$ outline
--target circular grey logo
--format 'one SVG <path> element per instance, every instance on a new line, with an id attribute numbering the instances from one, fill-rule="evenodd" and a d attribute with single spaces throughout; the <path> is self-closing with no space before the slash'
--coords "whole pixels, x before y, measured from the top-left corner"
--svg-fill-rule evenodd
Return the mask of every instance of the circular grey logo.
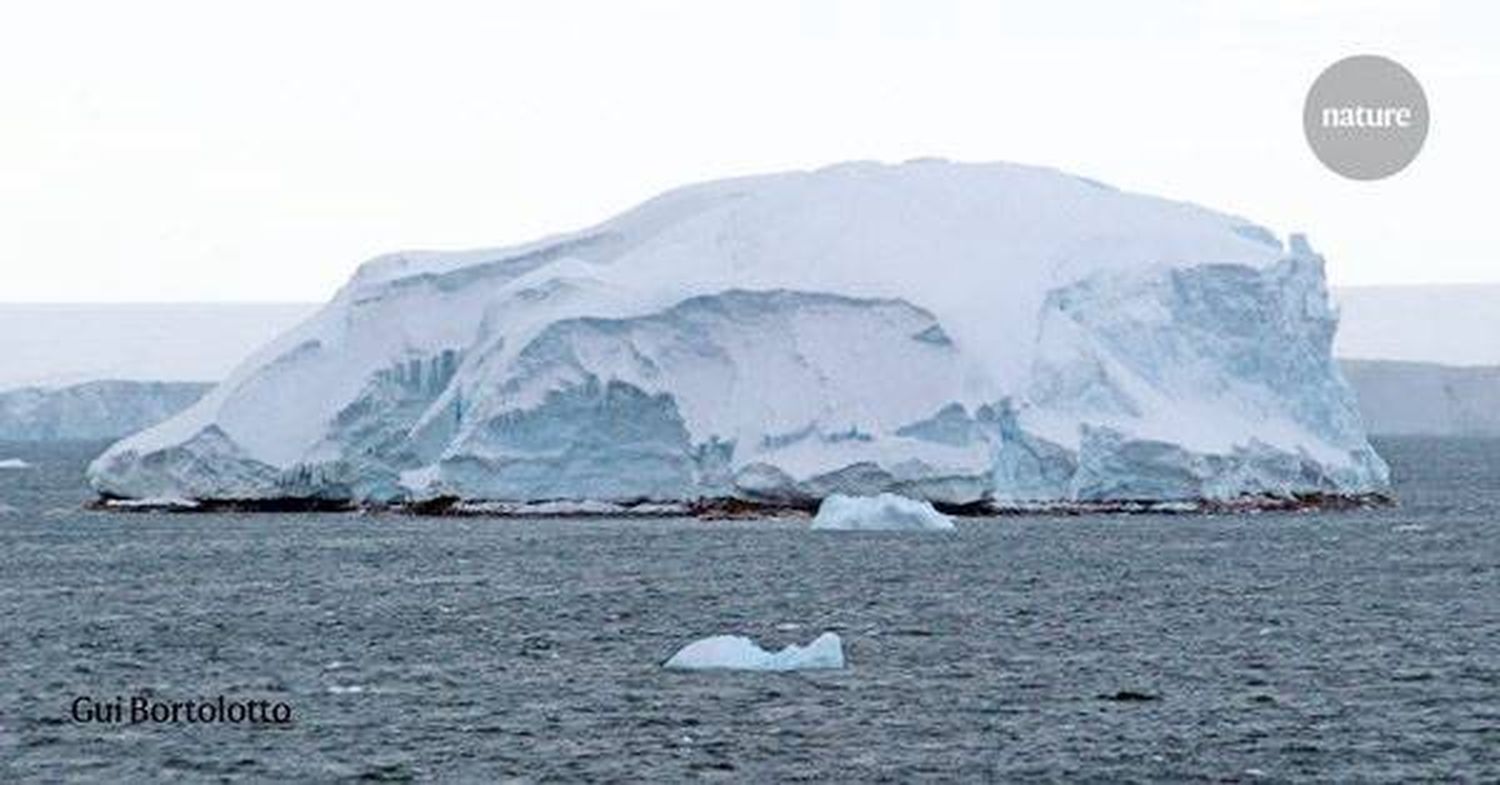
<path id="1" fill-rule="evenodd" d="M 1374 55 L 1359 55 L 1343 59 L 1328 67 L 1314 82 L 1306 98 L 1303 118 L 1305 135 L 1315 155 L 1332 171 L 1355 180 L 1377 180 L 1399 172 L 1416 157 L 1426 138 L 1429 121 L 1427 100 L 1419 83 L 1407 69 L 1390 59 Z"/>

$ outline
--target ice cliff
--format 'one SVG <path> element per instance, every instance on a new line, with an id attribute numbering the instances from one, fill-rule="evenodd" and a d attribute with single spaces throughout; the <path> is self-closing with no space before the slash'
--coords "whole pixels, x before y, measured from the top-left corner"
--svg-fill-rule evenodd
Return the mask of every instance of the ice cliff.
<path id="1" fill-rule="evenodd" d="M 365 264 L 321 312 L 261 350 L 187 412 L 115 445 L 89 469 L 94 487 L 106 496 L 412 502 L 445 498 L 476 500 L 675 501 L 711 498 L 806 506 L 831 494 L 896 493 L 950 507 L 1359 496 L 1385 490 L 1388 472 L 1365 438 L 1352 396 L 1329 352 L 1338 320 L 1325 291 L 1322 259 L 1295 235 L 1287 248 L 1267 229 L 1196 206 L 1128 193 L 1042 167 L 924 161 L 894 166 L 865 163 L 707 183 L 671 191 L 592 229 L 501 250 L 391 254 Z"/>

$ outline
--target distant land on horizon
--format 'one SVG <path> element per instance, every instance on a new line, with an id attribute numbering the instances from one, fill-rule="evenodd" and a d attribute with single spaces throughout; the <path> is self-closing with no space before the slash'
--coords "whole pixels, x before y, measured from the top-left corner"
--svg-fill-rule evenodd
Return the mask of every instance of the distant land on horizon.
<path id="1" fill-rule="evenodd" d="M 246 356 L 321 307 L 321 303 L 269 302 L 261 303 L 113 303 L 52 304 L 0 303 L 0 391 L 27 386 L 57 387 L 98 380 L 169 381 L 218 381 Z M 1452 366 L 1500 366 L 1500 284 L 1334 287 L 1342 317 L 1334 353 L 1341 358 L 1431 363 Z"/>

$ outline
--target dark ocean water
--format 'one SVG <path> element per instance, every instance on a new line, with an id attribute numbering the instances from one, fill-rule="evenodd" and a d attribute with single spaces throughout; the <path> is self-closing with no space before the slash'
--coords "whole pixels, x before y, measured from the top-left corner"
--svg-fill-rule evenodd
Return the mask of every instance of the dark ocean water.
<path id="1" fill-rule="evenodd" d="M 23 456 L 36 468 L 0 471 L 0 501 L 20 509 L 0 516 L 0 781 L 69 780 L 681 780 L 1329 781 L 1500 780 L 1500 441 L 1404 440 L 1379 444 L 1396 468 L 1403 507 L 1372 512 L 1224 517 L 1116 516 L 961 521 L 956 536 L 814 533 L 798 522 L 423 519 L 349 515 L 137 515 L 82 512 L 81 468 L 96 446 L 0 446 L 0 458 Z M 679 646 L 709 633 L 745 633 L 776 647 L 828 630 L 842 634 L 850 667 L 840 672 L 789 674 L 675 673 L 657 667 Z M 268 700 L 292 707 L 290 725 L 74 723 L 69 708 L 80 695 L 107 702 L 140 694 L 155 700 Z"/>

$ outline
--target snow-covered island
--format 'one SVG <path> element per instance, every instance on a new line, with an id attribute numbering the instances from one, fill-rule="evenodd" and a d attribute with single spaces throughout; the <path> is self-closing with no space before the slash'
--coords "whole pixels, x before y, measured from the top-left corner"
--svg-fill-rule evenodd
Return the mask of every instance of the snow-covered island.
<path id="1" fill-rule="evenodd" d="M 812 509 L 827 495 L 896 493 L 945 510 L 1278 507 L 1379 500 L 1389 491 L 1388 468 L 1367 441 L 1352 394 L 1330 353 L 1338 320 L 1327 295 L 1322 260 L 1299 235 L 1285 244 L 1264 227 L 1193 205 L 1129 193 L 1047 168 L 925 160 L 899 165 L 865 163 L 713 182 L 673 190 L 594 228 L 499 250 L 400 253 L 368 261 L 321 312 L 256 353 L 202 400 L 174 418 L 115 444 L 90 467 L 91 484 L 106 498 L 170 498 L 247 507 L 390 505 L 437 512 L 459 504 L 719 504 Z"/>

